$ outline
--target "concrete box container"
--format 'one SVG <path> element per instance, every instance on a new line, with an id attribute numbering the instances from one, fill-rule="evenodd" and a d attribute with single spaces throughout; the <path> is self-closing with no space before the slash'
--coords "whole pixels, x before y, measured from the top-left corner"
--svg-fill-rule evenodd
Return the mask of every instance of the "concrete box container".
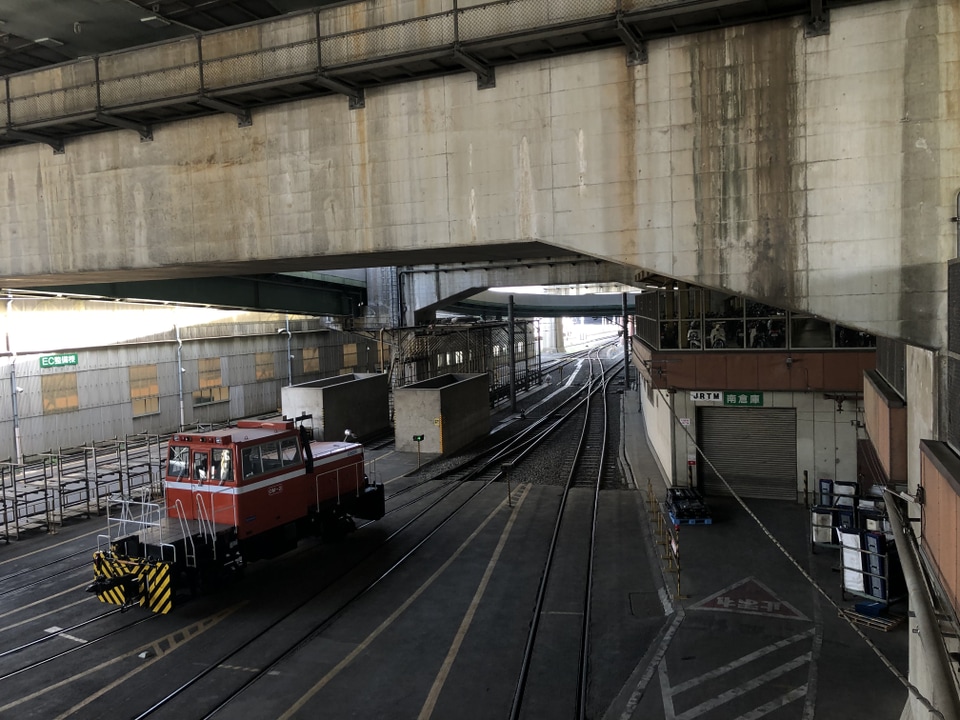
<path id="1" fill-rule="evenodd" d="M 485 374 L 448 374 L 394 390 L 395 443 L 397 451 L 433 454 L 450 454 L 490 432 L 489 375 Z M 424 438 L 419 444 L 413 438 L 420 435 Z"/>
<path id="2" fill-rule="evenodd" d="M 349 430 L 360 440 L 388 431 L 390 427 L 389 415 L 388 374 L 348 374 L 281 388 L 281 406 L 284 417 L 295 418 L 305 413 L 312 416 L 312 424 L 315 439 L 328 441 L 344 439 L 345 430 Z"/>

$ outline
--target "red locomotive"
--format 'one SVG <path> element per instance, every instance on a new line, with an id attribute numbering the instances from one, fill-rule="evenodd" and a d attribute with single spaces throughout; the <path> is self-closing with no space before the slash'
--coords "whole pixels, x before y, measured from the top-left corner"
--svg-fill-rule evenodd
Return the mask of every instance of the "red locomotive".
<path id="1" fill-rule="evenodd" d="M 370 485 L 365 474 L 362 444 L 351 442 L 311 442 L 308 428 L 286 421 L 243 421 L 224 429 L 174 435 L 168 445 L 163 503 L 141 500 L 111 498 L 108 508 L 108 534 L 100 537 L 94 559 L 95 581 L 88 589 L 105 602 L 128 607 L 137 603 L 161 614 L 170 611 L 179 587 L 195 590 L 210 579 L 241 569 L 246 562 L 290 549 L 306 535 L 338 536 L 353 529 L 353 518 L 378 519 L 384 515 L 383 485 Z"/>

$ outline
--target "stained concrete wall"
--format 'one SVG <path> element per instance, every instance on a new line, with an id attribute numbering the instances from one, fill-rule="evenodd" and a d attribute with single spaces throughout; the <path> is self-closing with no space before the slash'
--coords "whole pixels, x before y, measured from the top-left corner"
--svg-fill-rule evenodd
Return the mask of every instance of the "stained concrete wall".
<path id="1" fill-rule="evenodd" d="M 451 454 L 490 432 L 489 376 L 485 374 L 448 374 L 394 390 L 394 408 L 395 444 L 397 450 L 403 452 L 420 452 L 428 454 Z M 417 434 L 425 438 L 419 443 L 411 439 Z"/>
<path id="2" fill-rule="evenodd" d="M 281 392 L 282 412 L 285 417 L 296 418 L 305 413 L 311 415 L 314 439 L 321 440 L 343 440 L 345 430 L 350 430 L 360 441 L 390 430 L 389 409 L 389 383 L 387 374 L 347 374 L 292 386 L 283 387 Z"/>
<path id="3" fill-rule="evenodd" d="M 276 269 L 317 269 L 385 264 L 400 256 L 431 263 L 438 250 L 537 242 L 735 292 L 934 348 L 944 343 L 945 260 L 955 254 L 954 195 L 960 180 L 960 71 L 960 21 L 954 0 L 901 0 L 832 10 L 830 35 L 806 39 L 803 18 L 771 21 L 650 42 L 648 64 L 627 68 L 621 48 L 498 68 L 496 88 L 479 91 L 471 73 L 368 89 L 364 110 L 350 111 L 342 97 L 321 98 L 258 110 L 251 127 L 239 128 L 234 116 L 216 116 L 158 126 L 152 142 L 141 143 L 137 133 L 120 131 L 69 140 L 63 156 L 42 145 L 12 147 L 1 152 L 5 178 L 0 187 L 0 285 L 73 282 L 86 277 L 129 279 L 251 270 L 262 260 Z"/>

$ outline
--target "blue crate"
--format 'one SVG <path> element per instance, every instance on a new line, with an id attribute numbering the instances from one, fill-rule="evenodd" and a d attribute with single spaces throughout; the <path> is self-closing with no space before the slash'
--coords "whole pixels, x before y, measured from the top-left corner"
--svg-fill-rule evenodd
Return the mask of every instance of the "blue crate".
<path id="1" fill-rule="evenodd" d="M 670 511 L 669 515 L 671 522 L 675 525 L 708 525 L 712 524 L 712 518 L 708 517 L 690 517 L 688 518 L 684 517 L 678 518 Z"/>
<path id="2" fill-rule="evenodd" d="M 886 615 L 888 610 L 887 603 L 872 601 L 866 601 L 864 602 L 859 602 L 855 604 L 855 611 L 860 614 L 872 617 L 880 617 Z"/>

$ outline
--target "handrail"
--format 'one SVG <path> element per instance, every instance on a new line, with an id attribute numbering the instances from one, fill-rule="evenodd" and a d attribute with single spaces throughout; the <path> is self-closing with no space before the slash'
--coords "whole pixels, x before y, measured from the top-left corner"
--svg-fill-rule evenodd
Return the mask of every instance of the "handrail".
<path id="1" fill-rule="evenodd" d="M 196 568 L 196 552 L 192 534 L 186 525 L 185 518 L 185 512 L 181 499 L 176 499 L 174 504 L 177 511 L 177 514 L 181 529 L 182 534 L 185 540 L 186 566 Z"/>
<path id="2" fill-rule="evenodd" d="M 623 14 L 635 14 L 676 3 L 670 0 L 496 0 L 489 3 L 324 34 L 319 31 L 322 23 L 343 25 L 346 21 L 340 8 L 320 8 L 301 14 L 315 29 L 312 37 L 222 56 L 205 58 L 204 43 L 214 44 L 226 32 L 244 33 L 252 25 L 261 26 L 278 21 L 274 18 L 238 28 L 224 29 L 87 57 L 56 65 L 4 76 L 0 92 L 8 131 L 53 120 L 104 113 L 106 109 L 129 107 L 148 101 L 154 103 L 240 88 L 252 83 L 302 77 L 304 73 L 324 73 L 324 69 L 425 52 L 436 52 L 502 35 L 511 36 L 532 31 L 543 32 L 581 22 L 604 22 L 613 26 Z M 113 63 L 118 56 L 136 67 L 136 59 L 160 61 L 147 71 L 107 77 L 100 75 L 104 62 Z M 163 65 L 162 50 L 180 44 L 189 47 L 196 41 L 197 60 Z M 38 84 L 57 84 L 74 75 L 84 77 L 82 82 L 33 91 Z M 265 70 L 272 57 L 288 53 L 287 63 Z M 237 65 L 229 83 L 214 68 Z M 72 70 L 93 63 L 93 72 Z M 204 79 L 212 73 L 219 78 L 211 85 Z M 28 92 L 17 92 L 17 86 L 32 89 Z M 302 59 L 292 57 L 302 49 Z"/>
<path id="3" fill-rule="evenodd" d="M 198 524 L 203 535 L 209 539 L 209 543 L 213 554 L 213 558 L 216 558 L 216 546 L 214 529 L 212 519 L 208 516 L 202 494 L 198 491 L 195 496 L 197 507 Z"/>

